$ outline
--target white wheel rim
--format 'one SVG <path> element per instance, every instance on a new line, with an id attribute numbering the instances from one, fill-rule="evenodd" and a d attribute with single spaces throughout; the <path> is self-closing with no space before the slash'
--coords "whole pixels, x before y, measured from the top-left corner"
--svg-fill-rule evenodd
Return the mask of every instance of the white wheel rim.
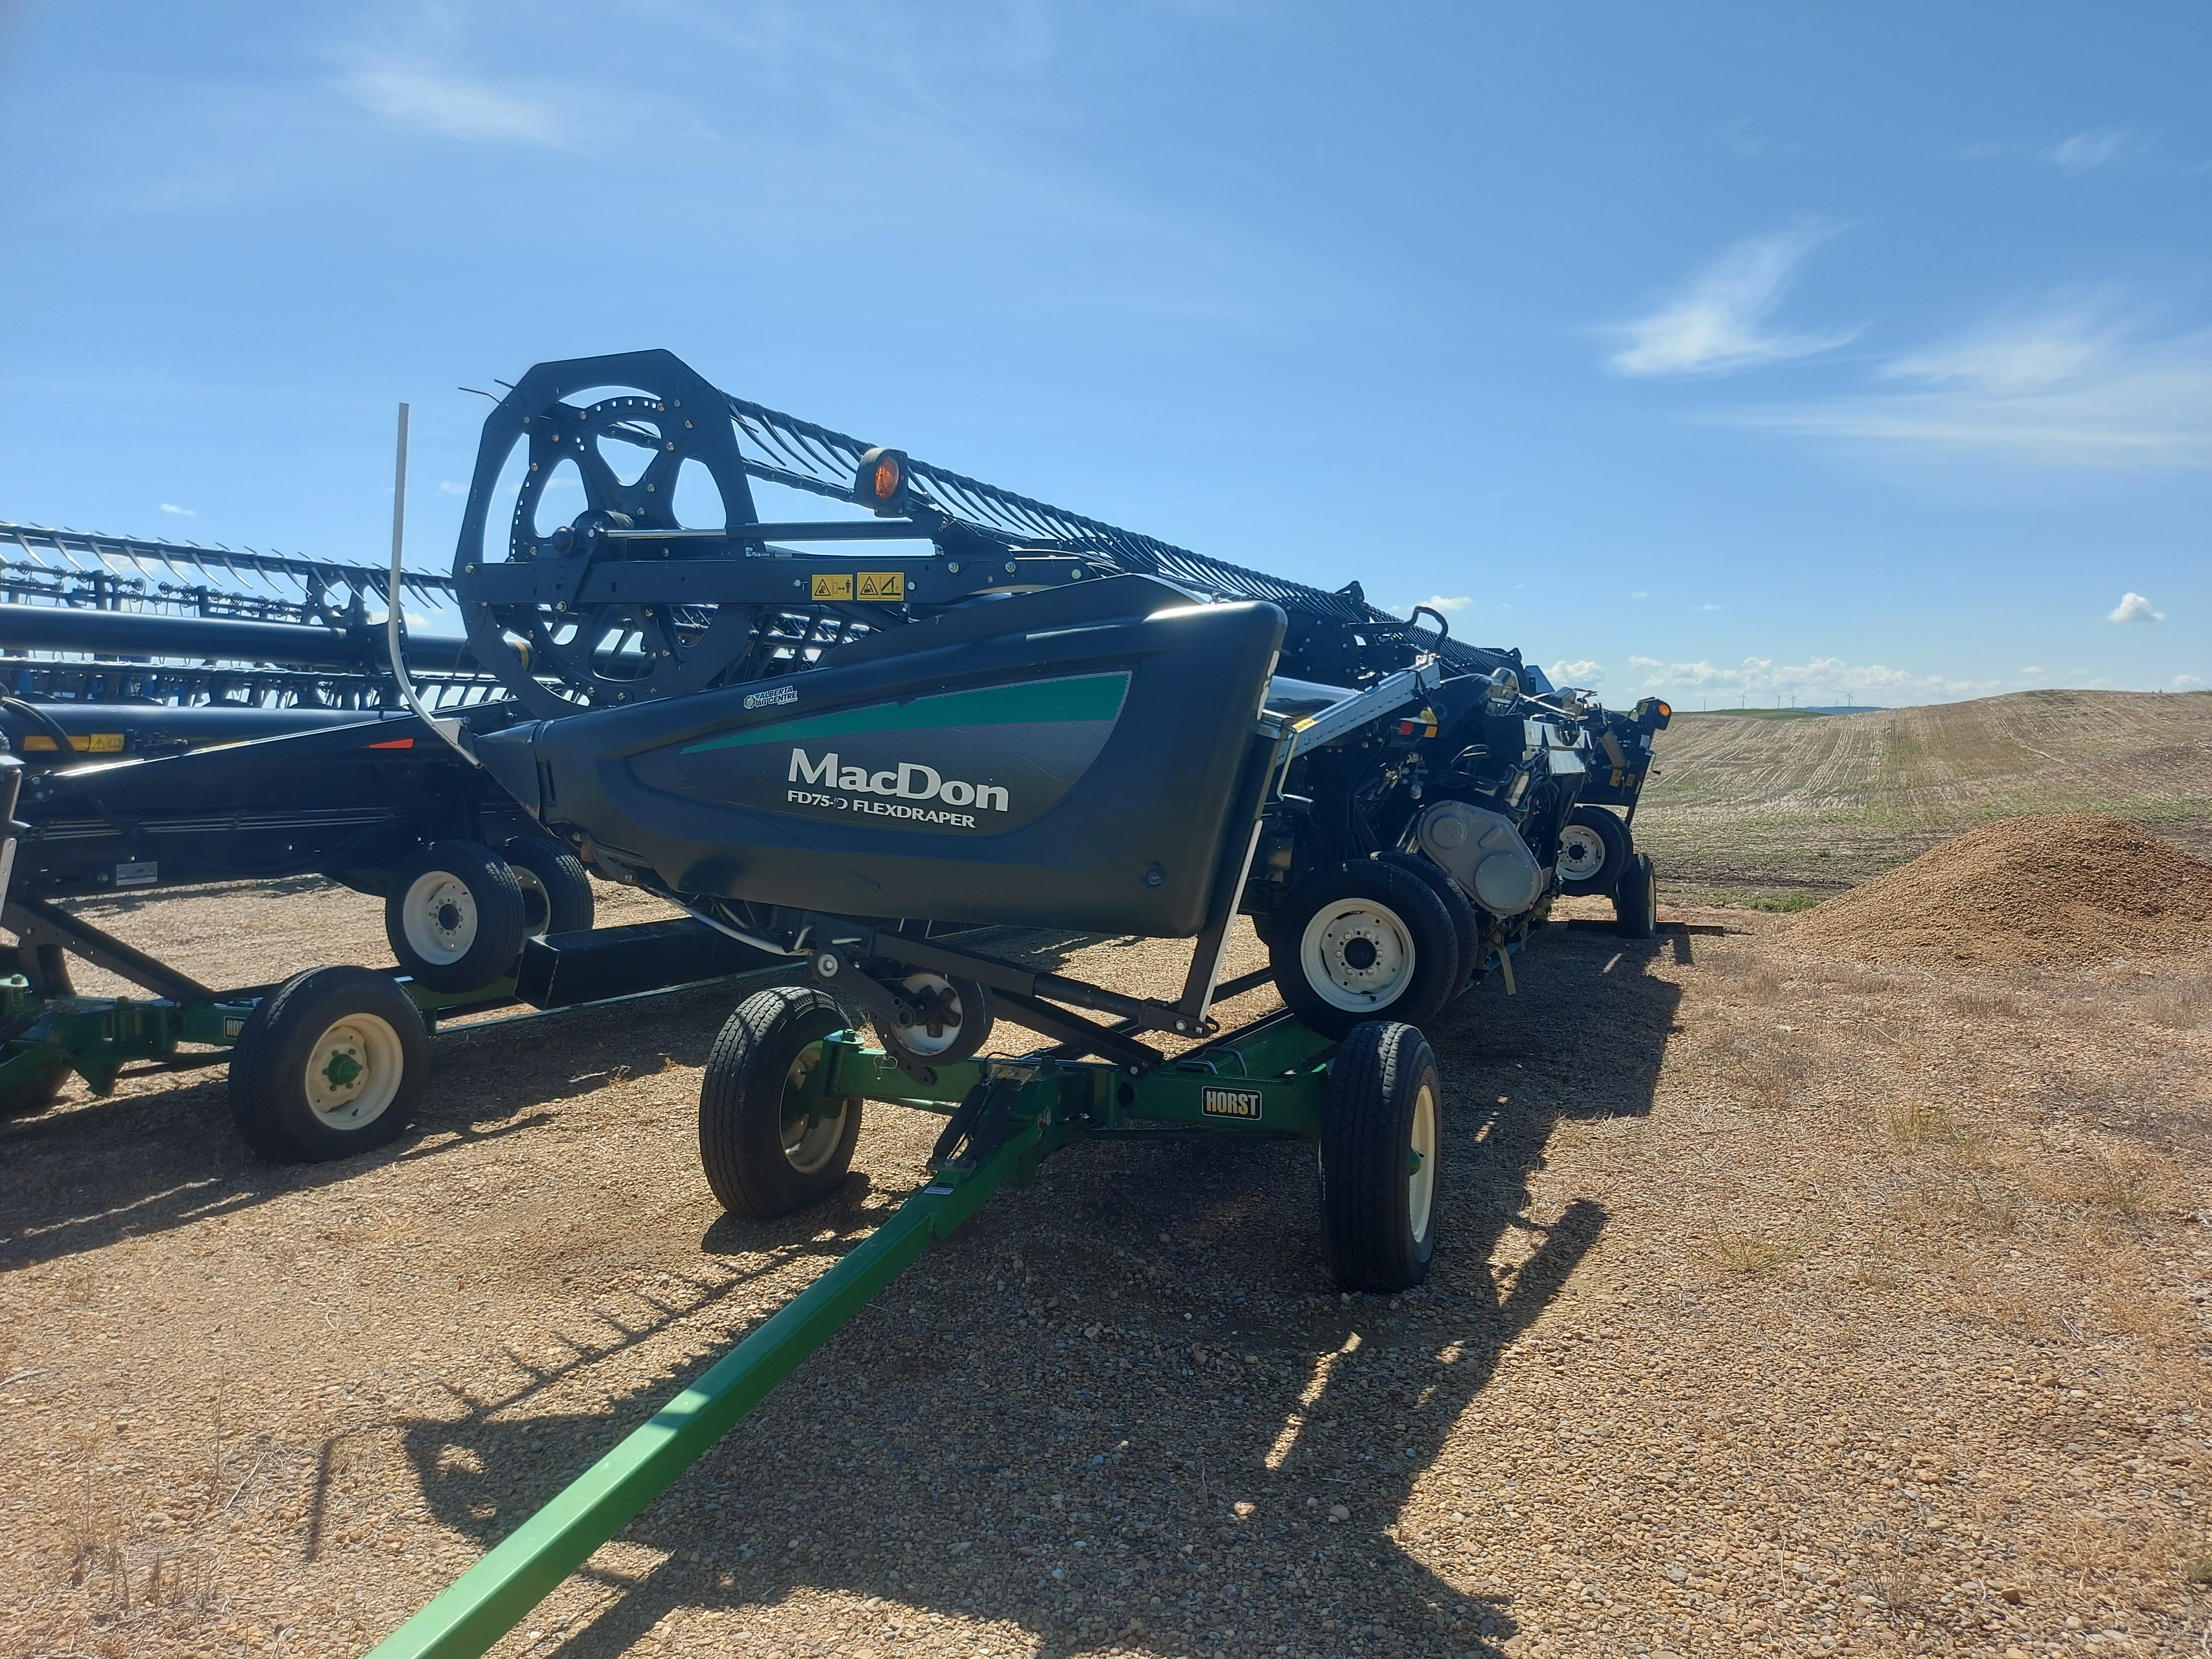
<path id="1" fill-rule="evenodd" d="M 1432 1088 L 1424 1083 L 1416 1097 L 1412 1124 L 1411 1151 L 1414 1155 L 1408 1177 L 1409 1219 L 1413 1238 L 1418 1244 L 1428 1236 L 1432 1215 L 1438 1137 L 1437 1105 Z"/>
<path id="2" fill-rule="evenodd" d="M 1582 880 L 1597 873 L 1603 866 L 1605 855 L 1604 842 L 1597 832 L 1586 825 L 1569 825 L 1559 836 L 1559 868 L 1564 879 Z"/>
<path id="3" fill-rule="evenodd" d="M 542 939 L 550 932 L 551 904 L 550 893 L 537 874 L 521 865 L 515 864 L 509 866 L 522 896 L 524 908 L 526 937 Z"/>
<path id="4" fill-rule="evenodd" d="M 355 1013 L 335 1021 L 317 1039 L 309 1054 L 303 1077 L 304 1097 L 317 1121 L 340 1132 L 362 1129 L 382 1115 L 398 1095 L 404 1071 L 404 1053 L 399 1036 L 390 1024 L 375 1014 Z"/>
<path id="5" fill-rule="evenodd" d="M 901 1026 L 899 1035 L 900 1044 L 915 1054 L 929 1055 L 943 1053 L 959 1039 L 969 1013 L 957 993 L 953 991 L 952 1010 L 960 1018 L 940 1033 L 932 1034 L 926 1024 Z M 908 975 L 900 982 L 903 991 L 939 993 L 952 989 L 951 979 L 936 973 L 918 973 Z"/>
<path id="6" fill-rule="evenodd" d="M 401 905 L 402 931 L 410 949 L 425 962 L 442 967 L 459 961 L 474 944 L 477 927 L 477 907 L 472 895 L 461 878 L 447 872 L 433 871 L 418 877 L 409 887 Z"/>
<path id="7" fill-rule="evenodd" d="M 794 1170 L 803 1175 L 817 1172 L 830 1162 L 842 1138 L 848 1104 L 843 1097 L 825 1104 L 835 1109 L 811 1112 L 803 1097 L 811 1076 L 823 1057 L 823 1045 L 817 1041 L 803 1048 L 787 1070 L 781 1131 L 783 1152 Z"/>
<path id="8" fill-rule="evenodd" d="M 1308 922 L 1301 939 L 1301 964 L 1309 987 L 1330 1006 L 1350 1012 L 1367 1012 L 1384 1007 L 1401 996 L 1419 963 L 1410 929 L 1395 911 L 1376 901 L 1354 897 L 1323 906 Z"/>

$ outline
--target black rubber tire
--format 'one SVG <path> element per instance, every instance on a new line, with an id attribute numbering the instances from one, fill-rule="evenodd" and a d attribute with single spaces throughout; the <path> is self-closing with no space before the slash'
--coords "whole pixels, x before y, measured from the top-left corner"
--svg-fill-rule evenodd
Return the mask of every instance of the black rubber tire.
<path id="1" fill-rule="evenodd" d="M 907 1029 L 897 1028 L 881 1018 L 872 1017 L 869 1023 L 887 1050 L 927 1066 L 950 1066 L 974 1055 L 989 1038 L 995 1022 L 994 1002 L 988 988 L 975 981 L 954 976 L 912 973 L 903 975 L 899 984 L 921 977 L 944 979 L 961 1017 L 946 1042 L 945 1031 L 921 1033 L 919 1045 Z"/>
<path id="2" fill-rule="evenodd" d="M 1657 900 L 1656 874 L 1650 855 L 1638 853 L 1632 858 L 1613 892 L 1617 935 L 1625 939 L 1646 939 L 1656 935 Z"/>
<path id="3" fill-rule="evenodd" d="M 0 1091 L 0 1121 L 27 1116 L 40 1112 L 54 1102 L 73 1070 L 67 1059 L 58 1055 L 24 1080 Z M 27 964 L 20 946 L 0 946 L 0 976 L 23 976 L 38 995 L 40 984 L 52 986 L 58 978 L 58 988 L 46 991 L 46 995 L 66 995 L 71 993 L 65 957 L 57 946 L 43 946 L 35 963 Z M 28 970 L 34 964 L 43 970 L 38 975 Z"/>
<path id="4" fill-rule="evenodd" d="M 253 1151 L 272 1162 L 324 1161 L 357 1154 L 386 1144 L 405 1133 L 421 1103 L 429 1067 L 428 1038 L 421 1011 L 388 974 L 357 967 L 323 967 L 296 975 L 262 1000 L 244 1025 L 231 1056 L 228 1081 L 229 1103 L 237 1132 Z M 358 1068 L 350 1077 L 338 1074 L 340 1059 Z M 343 1093 L 358 1082 L 350 1105 Z M 325 1079 L 317 1091 L 310 1071 Z"/>
<path id="5" fill-rule="evenodd" d="M 1401 1022 L 1366 1022 L 1353 1028 L 1330 1061 L 1320 1146 L 1322 1241 L 1327 1269 L 1340 1290 L 1388 1294 L 1407 1290 L 1427 1277 L 1436 1246 L 1442 1138 L 1442 1089 L 1433 1052 L 1419 1029 Z M 1409 1168 L 1418 1134 L 1428 1143 L 1421 1170 Z M 1425 1176 L 1425 1202 L 1418 1201 Z"/>
<path id="6" fill-rule="evenodd" d="M 471 841 L 447 840 L 428 844 L 394 868 L 384 906 L 387 937 L 401 970 L 428 988 L 449 992 L 473 991 L 514 973 L 524 940 L 525 913 L 521 890 L 507 862 L 489 848 Z M 460 894 L 438 901 L 439 889 L 451 895 L 457 885 Z M 447 934 L 441 919 L 450 916 L 454 925 Z"/>
<path id="7" fill-rule="evenodd" d="M 1443 902 L 1453 925 L 1460 954 L 1460 973 L 1455 994 L 1466 988 L 1480 962 L 1480 925 L 1468 896 L 1443 869 L 1418 854 L 1386 851 L 1376 860 L 1406 869 L 1426 883 Z"/>
<path id="8" fill-rule="evenodd" d="M 526 939 L 587 930 L 594 925 L 595 899 L 591 879 L 580 860 L 565 845 L 549 837 L 518 836 L 507 842 L 500 852 L 515 878 L 524 902 L 524 933 Z"/>
<path id="9" fill-rule="evenodd" d="M 0 1121 L 34 1115 L 52 1104 L 74 1070 L 66 1058 L 56 1057 L 24 1081 L 0 1089 Z"/>
<path id="10" fill-rule="evenodd" d="M 74 995 L 74 987 L 66 952 L 58 945 L 39 945 L 27 957 L 21 945 L 0 946 L 0 975 L 25 976 L 33 995 L 47 999 Z"/>
<path id="11" fill-rule="evenodd" d="M 1583 805 L 1573 808 L 1567 821 L 1568 826 L 1586 828 L 1602 843 L 1601 861 L 1595 871 L 1577 879 L 1568 879 L 1562 866 L 1560 889 L 1564 894 L 1577 896 L 1600 896 L 1613 892 L 1627 870 L 1633 853 L 1629 827 L 1620 816 L 1600 806 Z"/>
<path id="12" fill-rule="evenodd" d="M 798 1146 L 810 1156 L 795 1164 L 783 1120 L 787 1081 L 810 1047 L 850 1024 L 845 1012 L 828 991 L 811 986 L 782 986 L 760 991 L 739 1005 L 720 1032 L 706 1063 L 699 1109 L 699 1156 L 708 1182 L 726 1211 L 738 1217 L 763 1219 L 781 1216 L 821 1199 L 841 1184 L 848 1171 L 860 1127 L 863 1102 L 856 1096 L 843 1099 L 834 1140 L 825 1135 L 809 1149 L 802 1137 Z"/>
<path id="13" fill-rule="evenodd" d="M 1422 877 L 1379 860 L 1358 860 L 1315 872 L 1288 895 L 1270 923 L 1270 967 L 1286 1006 L 1302 1022 L 1327 1036 L 1342 1038 L 1361 1022 L 1384 1017 L 1416 1025 L 1432 1018 L 1464 984 L 1456 929 L 1444 904 Z M 1372 1000 L 1347 1008 L 1315 986 L 1304 957 L 1306 934 L 1325 908 L 1358 902 L 1380 907 L 1399 920 L 1412 961 L 1393 986 Z M 1335 994 L 1342 998 L 1360 994 L 1348 988 Z M 1346 961 L 1346 972 L 1364 971 Z"/>

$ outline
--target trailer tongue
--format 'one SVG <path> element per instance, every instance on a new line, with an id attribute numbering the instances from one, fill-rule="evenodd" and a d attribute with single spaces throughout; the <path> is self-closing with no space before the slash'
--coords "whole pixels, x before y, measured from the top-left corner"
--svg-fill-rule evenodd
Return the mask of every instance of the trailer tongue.
<path id="1" fill-rule="evenodd" d="M 842 1030 L 813 1039 L 817 1054 L 798 1097 L 801 1111 L 857 1110 L 859 1099 L 877 1098 L 948 1115 L 927 1182 L 868 1237 L 530 1518 L 374 1650 L 373 1659 L 459 1659 L 485 1652 L 925 1250 L 957 1229 L 1005 1184 L 1026 1185 L 1045 1157 L 1080 1139 L 1183 1133 L 1303 1138 L 1321 1144 L 1325 1169 L 1337 1172 L 1324 1193 L 1324 1236 L 1367 1231 L 1360 1210 L 1409 1210 L 1425 1249 L 1431 1244 L 1437 1087 L 1434 1061 L 1419 1034 L 1402 1026 L 1366 1028 L 1340 1051 L 1286 1015 L 1277 1014 L 1131 1084 L 1115 1066 L 1044 1055 L 959 1063 L 921 1092 L 892 1057 Z M 1426 1151 L 1391 1168 L 1364 1167 L 1352 1146 L 1358 1131 L 1396 1128 L 1376 1120 L 1405 1110 Z M 803 1028 L 805 992 L 763 992 L 739 1011 L 763 1030 L 799 1008 Z M 1386 1066 L 1399 1079 L 1394 1090 L 1379 1081 Z"/>

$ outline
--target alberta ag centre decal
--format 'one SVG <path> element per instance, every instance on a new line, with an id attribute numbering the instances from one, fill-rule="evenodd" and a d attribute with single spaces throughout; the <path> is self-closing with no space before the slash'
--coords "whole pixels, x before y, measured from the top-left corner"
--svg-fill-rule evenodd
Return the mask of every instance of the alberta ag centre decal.
<path id="1" fill-rule="evenodd" d="M 1088 771 L 1110 736 L 1126 700 L 1130 675 L 1116 672 L 937 693 L 890 702 L 763 722 L 636 757 L 630 764 L 640 781 L 655 789 L 795 817 L 962 835 L 993 835 L 1025 824 L 1055 806 Z"/>

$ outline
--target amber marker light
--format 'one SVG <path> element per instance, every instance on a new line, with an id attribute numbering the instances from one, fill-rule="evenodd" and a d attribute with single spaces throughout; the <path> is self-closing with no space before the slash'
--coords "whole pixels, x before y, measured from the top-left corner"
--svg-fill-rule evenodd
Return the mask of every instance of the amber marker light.
<path id="1" fill-rule="evenodd" d="M 907 459 L 902 452 L 887 448 L 872 448 L 861 456 L 856 474 L 854 493 L 858 501 L 882 517 L 903 517 L 910 511 Z"/>

